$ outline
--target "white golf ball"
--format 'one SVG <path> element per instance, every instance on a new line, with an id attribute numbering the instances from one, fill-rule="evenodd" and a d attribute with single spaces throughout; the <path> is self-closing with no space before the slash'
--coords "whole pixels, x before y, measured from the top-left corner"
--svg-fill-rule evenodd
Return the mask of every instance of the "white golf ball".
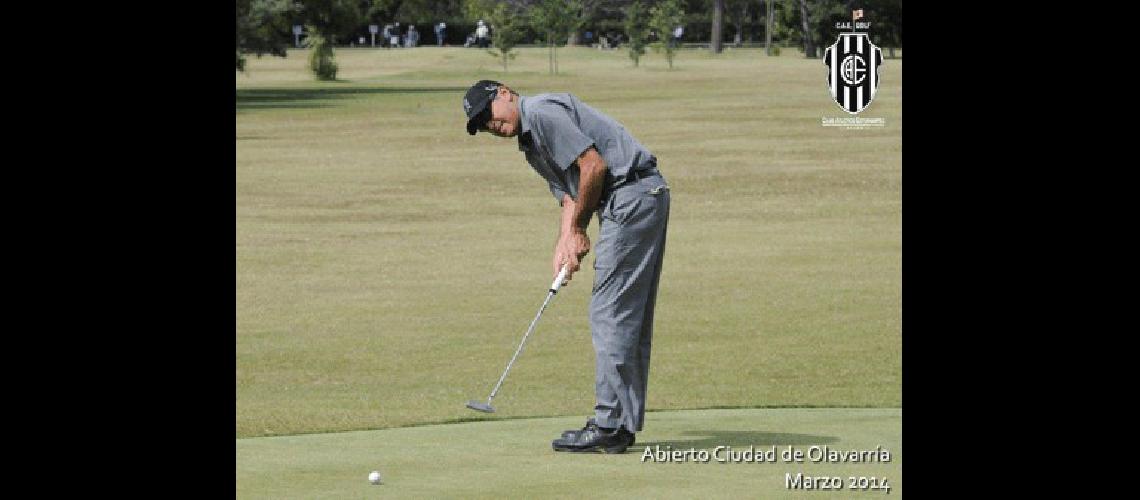
<path id="1" fill-rule="evenodd" d="M 368 478 L 371 484 L 379 484 L 381 479 L 380 473 L 377 471 L 373 471 L 369 474 Z"/>

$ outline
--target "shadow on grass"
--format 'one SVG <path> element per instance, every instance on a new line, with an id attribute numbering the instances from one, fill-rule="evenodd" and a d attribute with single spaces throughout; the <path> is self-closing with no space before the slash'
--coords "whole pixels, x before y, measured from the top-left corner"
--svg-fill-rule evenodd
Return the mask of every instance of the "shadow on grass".
<path id="1" fill-rule="evenodd" d="M 387 94 L 452 93 L 459 95 L 466 91 L 468 87 L 365 87 L 361 88 L 278 88 L 236 89 L 236 111 L 264 109 L 296 109 L 333 107 L 336 100 L 364 95 Z"/>
<path id="2" fill-rule="evenodd" d="M 630 451 L 636 448 L 639 453 L 647 446 L 651 447 L 658 446 L 663 448 L 670 447 L 675 450 L 692 448 L 699 449 L 713 449 L 720 445 L 730 446 L 734 449 L 740 449 L 752 446 L 761 447 L 792 445 L 819 445 L 836 443 L 840 440 L 836 437 L 801 434 L 754 431 L 736 431 L 711 430 L 707 431 L 685 431 L 686 435 L 694 436 L 693 439 L 680 439 L 646 442 L 637 441 Z"/>

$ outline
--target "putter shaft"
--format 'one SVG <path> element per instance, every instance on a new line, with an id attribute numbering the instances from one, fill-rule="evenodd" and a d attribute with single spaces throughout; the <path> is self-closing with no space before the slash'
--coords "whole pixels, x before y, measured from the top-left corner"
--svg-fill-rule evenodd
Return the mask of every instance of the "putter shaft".
<path id="1" fill-rule="evenodd" d="M 551 290 L 548 294 L 541 307 L 535 317 L 532 321 L 527 331 L 502 375 L 496 384 L 488 399 L 488 405 L 490 405 L 492 399 L 494 398 L 501 387 L 511 367 L 523 349 L 528 338 L 533 331 L 539 319 L 553 296 L 557 291 Z"/>
<path id="2" fill-rule="evenodd" d="M 523 349 L 528 338 L 535 328 L 536 324 L 551 300 L 561 287 L 568 271 L 567 265 L 563 265 L 559 273 L 551 285 L 544 301 L 511 359 L 487 400 L 487 405 L 489 406 L 501 387 L 511 367 Z"/>

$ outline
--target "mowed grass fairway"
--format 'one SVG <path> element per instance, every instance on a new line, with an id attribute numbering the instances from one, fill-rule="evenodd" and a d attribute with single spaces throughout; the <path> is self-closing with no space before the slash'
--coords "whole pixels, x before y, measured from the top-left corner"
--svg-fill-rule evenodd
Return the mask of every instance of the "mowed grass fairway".
<path id="1" fill-rule="evenodd" d="M 249 58 L 248 73 L 236 75 L 236 425 L 239 496 L 358 497 L 375 492 L 364 477 L 379 468 L 402 492 L 462 496 L 508 495 L 508 476 L 526 497 L 552 492 L 527 487 L 567 480 L 561 467 L 605 468 L 614 463 L 667 482 L 676 474 L 696 474 L 726 492 L 761 484 L 783 492 L 783 471 L 764 465 L 641 464 L 634 455 L 569 457 L 551 452 L 548 443 L 563 429 L 578 427 L 593 406 L 594 362 L 587 317 L 593 257 L 587 257 L 582 272 L 553 300 L 494 402 L 500 413 L 486 416 L 463 408 L 468 399 L 485 400 L 545 296 L 560 207 L 510 139 L 465 134 L 461 103 L 466 88 L 481 77 L 504 81 L 524 95 L 568 91 L 621 122 L 656 155 L 673 194 L 668 243 L 657 307 L 646 425 L 640 443 L 695 439 L 685 431 L 758 432 L 764 436 L 723 443 L 734 446 L 784 444 L 769 435 L 800 434 L 834 439 L 833 446 L 889 446 L 898 467 L 901 405 L 901 59 L 885 59 L 878 96 L 860 118 L 884 118 L 885 127 L 857 130 L 821 126 L 821 117 L 848 117 L 828 95 L 825 64 L 785 48 L 783 57 L 765 57 L 763 50 L 681 51 L 670 72 L 662 55 L 649 53 L 635 69 L 623 50 L 559 49 L 561 75 L 548 75 L 546 49 L 522 49 L 507 73 L 485 51 L 428 47 L 410 50 L 338 49 L 339 82 L 315 82 L 307 70 L 307 50 L 289 50 L 289 58 Z M 824 410 L 826 421 L 763 417 L 768 410 L 750 410 L 754 418 L 720 426 L 716 413 L 662 411 L 716 407 L 874 407 L 894 420 L 870 424 L 851 410 Z M 471 453 L 468 490 L 428 488 L 458 473 L 449 459 L 427 460 L 433 449 Z M 384 429 L 469 419 L 503 421 L 294 437 L 284 435 Z M 781 477 L 744 479 L 759 469 Z"/>

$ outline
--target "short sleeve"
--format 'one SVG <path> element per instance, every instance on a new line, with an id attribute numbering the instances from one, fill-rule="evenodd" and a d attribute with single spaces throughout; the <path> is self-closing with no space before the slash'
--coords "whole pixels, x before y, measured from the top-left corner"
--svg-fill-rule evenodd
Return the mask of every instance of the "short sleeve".
<path id="1" fill-rule="evenodd" d="M 556 199 L 561 207 L 563 198 L 567 193 L 554 184 L 549 182 L 549 189 Z"/>
<path id="2" fill-rule="evenodd" d="M 553 160 L 558 168 L 564 171 L 568 169 L 580 155 L 590 147 L 594 145 L 594 141 L 587 136 L 582 131 L 570 118 L 567 111 L 557 106 L 544 106 L 535 112 L 535 124 L 541 131 L 544 144 L 548 147 Z"/>

